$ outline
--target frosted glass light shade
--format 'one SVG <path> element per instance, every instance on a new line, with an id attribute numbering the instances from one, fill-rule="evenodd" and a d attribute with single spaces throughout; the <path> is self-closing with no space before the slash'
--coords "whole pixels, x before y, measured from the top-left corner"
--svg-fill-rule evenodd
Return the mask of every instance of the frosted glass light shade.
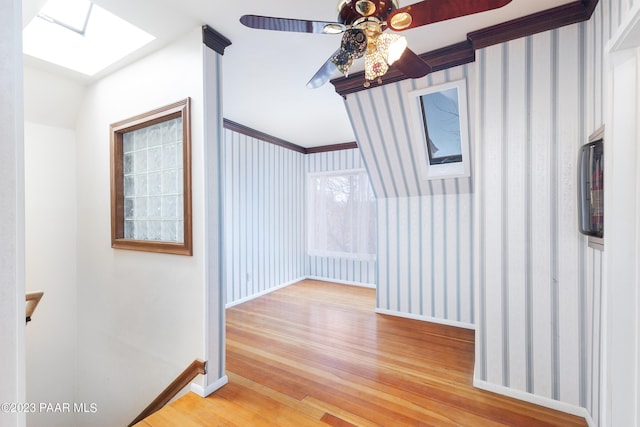
<path id="1" fill-rule="evenodd" d="M 376 42 L 379 51 L 383 52 L 387 64 L 391 65 L 402 56 L 407 46 L 407 41 L 405 37 L 397 34 L 389 33 L 381 33 Z"/>

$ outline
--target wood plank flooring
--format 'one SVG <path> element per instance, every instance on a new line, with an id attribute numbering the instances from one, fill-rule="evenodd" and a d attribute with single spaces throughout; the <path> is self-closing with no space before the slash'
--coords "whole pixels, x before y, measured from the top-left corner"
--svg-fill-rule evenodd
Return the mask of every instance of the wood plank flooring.
<path id="1" fill-rule="evenodd" d="M 189 393 L 137 425 L 142 427 L 253 426 L 438 426 L 587 426 L 584 419 L 525 403 L 473 388 L 474 331 L 375 314 L 375 290 L 307 280 L 227 310 L 227 367 L 229 383 L 206 399 Z"/>

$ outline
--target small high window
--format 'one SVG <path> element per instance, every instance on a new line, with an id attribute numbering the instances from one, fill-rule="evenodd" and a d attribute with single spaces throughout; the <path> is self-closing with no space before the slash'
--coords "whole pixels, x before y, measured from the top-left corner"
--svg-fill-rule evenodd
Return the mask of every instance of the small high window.
<path id="1" fill-rule="evenodd" d="M 470 176 L 470 152 L 467 110 L 466 81 L 460 80 L 413 91 L 406 94 L 414 129 L 412 141 L 421 161 L 421 175 L 424 180 L 454 178 Z"/>

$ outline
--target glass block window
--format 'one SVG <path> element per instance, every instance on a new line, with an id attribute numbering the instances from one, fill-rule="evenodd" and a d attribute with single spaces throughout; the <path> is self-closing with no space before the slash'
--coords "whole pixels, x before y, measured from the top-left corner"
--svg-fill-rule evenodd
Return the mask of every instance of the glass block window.
<path id="1" fill-rule="evenodd" d="M 191 254 L 191 222 L 190 158 L 189 99 L 112 125 L 112 247 L 117 248 L 186 254 Z"/>
<path id="2" fill-rule="evenodd" d="M 182 118 L 177 118 L 153 126 L 125 133 L 123 137 L 124 200 L 125 239 L 178 242 L 184 242 L 183 226 L 182 139 Z"/>

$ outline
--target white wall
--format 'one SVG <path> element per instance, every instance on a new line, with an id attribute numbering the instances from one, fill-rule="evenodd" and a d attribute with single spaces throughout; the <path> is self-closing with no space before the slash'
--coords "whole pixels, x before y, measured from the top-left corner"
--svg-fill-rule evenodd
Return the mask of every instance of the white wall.
<path id="1" fill-rule="evenodd" d="M 226 273 L 224 269 L 224 230 L 226 226 L 223 210 L 224 200 L 223 154 L 224 144 L 222 89 L 223 75 L 222 70 L 223 56 L 212 49 L 203 47 L 202 56 L 203 60 L 204 92 L 203 112 L 204 122 L 204 144 L 201 161 L 204 169 L 204 216 L 205 286 L 203 298 L 205 317 L 203 336 L 207 372 L 201 383 L 196 384 L 192 383 L 192 390 L 202 396 L 206 396 L 228 382 L 225 372 L 225 334 L 226 330 L 225 315 L 225 291 Z"/>
<path id="2" fill-rule="evenodd" d="M 74 402 L 76 397 L 77 363 L 77 327 L 76 242 L 77 236 L 76 139 L 75 128 L 78 109 L 84 92 L 83 86 L 66 78 L 25 65 L 24 70 L 25 168 L 26 272 L 26 291 L 42 290 L 46 294 L 27 329 L 26 342 L 27 402 Z M 36 411 L 27 415 L 29 425 L 50 426 L 75 426 L 74 413 L 49 413 Z"/>
<path id="3" fill-rule="evenodd" d="M 0 0 L 0 94 L 0 201 L 0 344 L 0 402 L 20 402 L 25 400 L 25 367 L 24 304 L 24 165 L 23 120 L 22 60 L 21 43 L 21 2 L 17 0 Z M 1 411 L 0 416 L 0 424 L 4 426 L 22 426 L 26 423 L 24 413 L 14 413 Z"/>
<path id="4" fill-rule="evenodd" d="M 38 69 L 25 64 L 24 71 L 24 90 L 25 120 L 34 123 L 67 129 L 75 129 L 78 110 L 84 94 L 84 86 L 68 78 Z"/>
<path id="5" fill-rule="evenodd" d="M 78 262 L 78 379 L 77 402 L 96 403 L 98 411 L 94 414 L 81 414 L 78 418 L 78 425 L 107 426 L 127 424 L 180 372 L 195 358 L 205 358 L 205 245 L 204 122 L 203 49 L 199 28 L 160 51 L 88 87 L 79 115 L 77 131 L 78 197 Z M 193 257 L 111 249 L 110 244 L 110 195 L 109 124 L 182 99 L 192 98 Z M 214 367 L 219 365 L 218 355 L 208 354 Z"/>
<path id="6" fill-rule="evenodd" d="M 606 305 L 604 317 L 606 321 L 605 340 L 605 364 L 603 426 L 640 425 L 640 277 L 638 267 L 640 252 L 640 158 L 638 125 L 640 90 L 640 2 L 629 12 L 607 46 L 607 67 L 608 75 L 605 86 L 608 97 L 606 111 L 607 125 L 605 136 L 605 166 L 607 186 L 605 192 L 605 285 L 604 290 Z"/>
<path id="7" fill-rule="evenodd" d="M 26 330 L 27 402 L 73 402 L 75 398 L 75 388 L 77 353 L 76 242 L 76 155 L 75 131 L 26 122 L 25 127 L 25 187 L 26 237 L 26 291 L 45 291 L 44 296 Z M 66 427 L 74 425 L 74 413 L 51 413 L 38 412 L 26 415 L 29 425 Z"/>

